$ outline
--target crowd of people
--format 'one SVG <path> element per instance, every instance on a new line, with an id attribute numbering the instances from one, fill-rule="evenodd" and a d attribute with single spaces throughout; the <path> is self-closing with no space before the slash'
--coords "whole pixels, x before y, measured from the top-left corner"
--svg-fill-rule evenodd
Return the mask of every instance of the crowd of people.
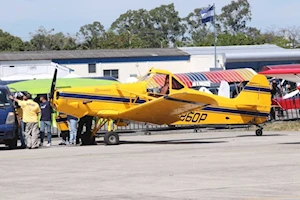
<path id="1" fill-rule="evenodd" d="M 290 82 L 285 83 L 287 84 L 281 84 L 279 80 L 274 78 L 270 80 L 271 98 L 273 100 L 279 98 L 281 98 L 287 94 L 297 89 L 297 87 L 296 83 Z M 274 105 L 271 109 L 270 114 L 270 121 L 274 121 L 276 118 L 276 114 L 278 118 L 283 117 L 283 110 L 279 107 L 274 107 Z"/>
<path id="2" fill-rule="evenodd" d="M 10 96 L 10 100 L 11 99 L 16 102 L 17 115 L 19 126 L 19 130 L 21 145 L 21 147 L 31 149 L 35 149 L 40 147 L 44 145 L 45 133 L 47 133 L 47 142 L 46 146 L 51 146 L 52 142 L 52 114 L 55 112 L 52 108 L 51 104 L 47 99 L 46 95 L 39 96 L 39 101 L 37 102 L 32 99 L 32 95 L 29 93 L 24 94 L 20 93 L 16 96 Z M 79 144 L 84 145 L 91 144 L 95 144 L 95 139 L 96 138 L 92 137 L 91 130 L 92 125 L 93 117 L 89 116 L 85 116 L 79 119 L 73 116 L 62 113 L 57 113 L 57 121 L 62 122 L 67 124 L 67 129 L 61 130 L 62 138 L 62 142 L 58 145 L 77 145 Z M 86 126 L 86 132 L 82 135 L 83 127 Z"/>

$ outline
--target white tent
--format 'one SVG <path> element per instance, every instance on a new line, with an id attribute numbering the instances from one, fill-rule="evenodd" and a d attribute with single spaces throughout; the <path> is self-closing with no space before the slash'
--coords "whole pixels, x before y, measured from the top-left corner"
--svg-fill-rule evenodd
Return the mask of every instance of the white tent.
<path id="1" fill-rule="evenodd" d="M 26 80 L 43 79 L 52 79 L 53 77 L 53 75 L 47 74 L 40 74 L 36 75 L 30 74 L 26 74 L 20 75 L 22 74 L 15 74 L 17 75 L 13 75 L 0 78 L 2 79 L 0 80 L 5 81 L 22 80 Z"/>
<path id="2" fill-rule="evenodd" d="M 129 77 L 126 82 L 127 83 L 133 83 L 138 81 L 139 80 L 135 77 Z"/>
<path id="3" fill-rule="evenodd" d="M 62 78 L 77 78 L 81 76 L 78 75 L 73 73 L 69 73 L 71 74 L 68 74 Z"/>
<path id="4" fill-rule="evenodd" d="M 57 64 L 52 62 L 40 62 L 42 63 L 28 64 L 17 64 L 12 67 L 8 65 L 0 65 L 1 72 L 1 76 L 0 79 L 3 81 L 25 80 L 44 79 L 52 79 L 53 77 L 55 68 L 58 69 L 57 77 L 60 78 L 67 77 L 65 78 L 70 78 L 79 77 L 78 75 L 74 74 L 70 68 L 63 66 Z"/>

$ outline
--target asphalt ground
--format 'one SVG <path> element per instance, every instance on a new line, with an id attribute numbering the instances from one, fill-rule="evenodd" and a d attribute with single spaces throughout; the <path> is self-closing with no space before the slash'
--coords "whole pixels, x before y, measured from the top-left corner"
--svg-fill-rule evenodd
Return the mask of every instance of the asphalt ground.
<path id="1" fill-rule="evenodd" d="M 275 200 L 300 199 L 300 132 L 264 132 L 263 136 L 255 136 L 254 132 L 239 131 L 231 132 L 203 132 L 193 133 L 185 131 L 171 131 L 177 134 L 132 135 L 120 136 L 121 144 L 116 146 L 106 146 L 102 144 L 103 138 L 97 138 L 99 145 L 87 146 L 58 146 L 59 138 L 54 139 L 53 146 L 30 150 L 24 149 L 8 150 L 4 147 L 0 147 L 0 178 L 1 199 L 10 200 L 28 199 L 33 200 L 59 199 L 72 200 L 87 199 L 91 200 L 126 199 L 177 199 L 229 200 L 233 199 L 262 200 Z"/>

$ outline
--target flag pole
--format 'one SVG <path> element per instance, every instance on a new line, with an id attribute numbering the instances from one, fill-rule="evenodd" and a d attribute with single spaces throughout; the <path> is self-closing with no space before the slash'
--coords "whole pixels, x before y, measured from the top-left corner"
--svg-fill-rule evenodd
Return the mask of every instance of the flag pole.
<path id="1" fill-rule="evenodd" d="M 217 68 L 217 64 L 216 51 L 216 25 L 215 21 L 216 23 L 215 10 L 215 3 L 213 4 L 214 14 L 213 20 L 214 28 L 214 54 L 215 64 L 215 68 Z"/>

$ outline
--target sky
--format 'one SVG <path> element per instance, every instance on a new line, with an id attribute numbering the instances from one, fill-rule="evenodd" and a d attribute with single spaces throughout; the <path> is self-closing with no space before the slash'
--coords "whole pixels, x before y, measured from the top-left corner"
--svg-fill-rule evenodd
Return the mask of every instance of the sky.
<path id="1" fill-rule="evenodd" d="M 54 32 L 58 32 L 69 33 L 74 36 L 79 30 L 81 26 L 91 23 L 95 21 L 100 21 L 107 30 L 113 22 L 122 14 L 129 10 L 136 10 L 142 8 L 149 10 L 164 4 L 174 3 L 176 9 L 179 13 L 179 17 L 185 17 L 196 8 L 205 7 L 211 4 L 215 3 L 216 9 L 216 14 L 220 14 L 221 8 L 225 5 L 229 4 L 232 0 L 216 0 L 212 1 L 206 0 L 50 0 L 46 1 L 38 0 L 2 0 L 1 6 L 0 29 L 8 32 L 25 40 L 30 40 L 30 32 L 35 32 L 41 25 L 48 30 L 54 28 Z M 249 25 L 257 28 L 263 31 L 270 27 L 284 28 L 288 26 L 297 25 L 298 19 L 300 19 L 300 13 L 298 10 L 300 6 L 300 0 L 247 0 L 250 4 L 252 13 L 252 19 Z"/>

